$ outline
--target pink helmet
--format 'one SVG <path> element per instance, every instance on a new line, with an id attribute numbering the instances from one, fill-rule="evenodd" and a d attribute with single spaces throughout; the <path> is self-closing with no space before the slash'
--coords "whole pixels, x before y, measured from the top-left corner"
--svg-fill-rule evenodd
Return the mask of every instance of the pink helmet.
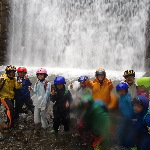
<path id="1" fill-rule="evenodd" d="M 38 69 L 36 72 L 36 76 L 38 73 L 42 73 L 47 75 L 48 76 L 46 69 L 42 68 Z"/>

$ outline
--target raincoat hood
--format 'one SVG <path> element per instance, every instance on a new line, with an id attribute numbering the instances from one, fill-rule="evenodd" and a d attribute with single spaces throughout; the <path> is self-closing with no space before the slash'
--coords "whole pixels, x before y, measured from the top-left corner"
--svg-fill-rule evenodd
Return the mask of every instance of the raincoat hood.
<path id="1" fill-rule="evenodd" d="M 139 98 L 141 101 L 143 105 L 143 109 L 141 113 L 144 115 L 146 114 L 149 106 L 149 99 L 147 97 L 140 95 L 139 95 L 134 98 Z"/>

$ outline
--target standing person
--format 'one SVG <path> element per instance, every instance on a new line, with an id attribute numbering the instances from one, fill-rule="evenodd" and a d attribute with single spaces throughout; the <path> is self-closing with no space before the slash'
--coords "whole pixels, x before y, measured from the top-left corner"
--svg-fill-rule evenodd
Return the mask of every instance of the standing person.
<path id="1" fill-rule="evenodd" d="M 70 91 L 73 98 L 73 104 L 75 104 L 75 106 L 78 101 L 79 100 L 80 100 L 82 96 L 86 94 L 90 94 L 91 92 L 91 90 L 90 89 L 86 87 L 85 82 L 87 77 L 85 76 L 81 76 L 77 79 L 79 80 L 72 83 L 68 86 L 68 90 Z"/>
<path id="2" fill-rule="evenodd" d="M 137 140 L 136 144 L 137 146 L 137 150 L 150 150 L 150 110 L 148 109 L 149 105 L 149 101 L 147 97 L 140 95 L 139 95 L 135 97 L 132 102 L 134 111 L 136 114 L 136 116 L 137 120 L 135 124 L 138 135 L 137 133 Z"/>
<path id="3" fill-rule="evenodd" d="M 70 105 L 72 101 L 72 97 L 70 91 L 66 89 L 65 84 L 66 84 L 65 79 L 63 76 L 59 76 L 55 78 L 53 88 L 51 94 L 51 101 L 54 103 L 53 108 L 53 113 L 54 117 L 53 122 L 53 131 L 52 129 L 51 133 L 56 133 L 58 132 L 58 128 L 59 128 L 61 122 L 64 126 L 64 130 L 66 134 L 69 130 L 70 118 Z"/>
<path id="4" fill-rule="evenodd" d="M 112 92 L 113 88 L 114 88 L 111 80 L 108 80 L 106 77 L 106 73 L 104 69 L 100 68 L 96 70 L 95 75 L 96 79 L 94 79 L 94 80 L 90 82 L 88 78 L 86 78 L 85 85 L 92 90 L 92 95 L 95 102 L 97 99 L 101 99 L 105 104 L 106 102 L 107 107 L 110 109 L 116 108 L 117 104 L 117 101 L 115 96 Z"/>
<path id="5" fill-rule="evenodd" d="M 137 82 L 137 86 L 138 84 L 137 90 L 138 94 L 146 97 L 149 99 L 149 109 L 150 107 L 150 96 L 149 98 L 150 94 L 150 77 L 142 77 L 138 79 Z"/>
<path id="6" fill-rule="evenodd" d="M 26 75 L 27 71 L 28 70 L 24 67 L 19 67 L 17 71 L 18 74 L 17 79 L 18 81 L 19 77 L 22 81 L 22 88 L 20 89 L 16 89 L 15 92 L 15 118 L 18 118 L 19 117 L 19 113 L 23 113 L 24 111 L 22 109 L 23 105 L 25 104 L 27 107 L 32 113 L 33 115 L 34 113 L 34 108 L 33 103 L 30 96 L 30 90 L 29 92 L 28 87 L 32 85 L 32 84 L 29 79 L 28 75 Z"/>
<path id="7" fill-rule="evenodd" d="M 127 83 L 129 88 L 128 91 L 131 95 L 132 99 L 133 98 L 138 95 L 137 90 L 137 85 L 135 83 L 135 72 L 132 70 L 126 70 L 124 73 L 123 77 L 125 78 L 125 81 L 123 81 Z"/>
<path id="8" fill-rule="evenodd" d="M 34 106 L 35 104 L 34 113 L 34 122 L 35 124 L 42 123 L 42 127 L 45 129 L 49 127 L 49 123 L 46 116 L 47 110 L 50 103 L 50 97 L 51 87 L 51 83 L 45 80 L 47 79 L 45 79 L 48 75 L 46 69 L 42 68 L 41 68 L 37 70 L 36 73 L 38 79 L 38 83 L 37 81 L 34 86 L 33 93 L 35 93 L 34 97 L 36 97 L 32 100 L 34 100 Z"/>
<path id="9" fill-rule="evenodd" d="M 138 79 L 137 82 L 138 88 L 137 86 L 137 91 L 139 95 L 146 96 L 148 99 L 150 94 L 149 92 L 150 88 L 150 77 L 142 77 Z"/>
<path id="10" fill-rule="evenodd" d="M 120 110 L 119 118 L 118 129 L 117 134 L 118 140 L 121 145 L 126 148 L 132 148 L 134 146 L 135 132 L 135 127 L 133 123 L 132 122 L 133 119 L 135 119 L 133 108 L 131 101 L 131 94 L 128 93 L 128 85 L 124 82 L 122 82 L 117 84 L 116 89 L 117 93 L 120 95 L 119 100 L 119 112 Z"/>
<path id="11" fill-rule="evenodd" d="M 0 95 L 2 104 L 3 103 L 7 110 L 7 122 L 10 129 L 11 130 L 13 129 L 14 125 L 14 121 L 13 117 L 14 113 L 14 94 L 15 96 L 14 88 L 17 89 L 21 89 L 22 87 L 22 82 L 19 77 L 18 81 L 17 83 L 17 79 L 15 77 L 16 67 L 11 65 L 10 65 L 8 66 L 7 66 L 5 70 L 6 70 L 6 74 L 4 74 L 4 78 L 1 77 L 0 84 L 1 90 Z"/>

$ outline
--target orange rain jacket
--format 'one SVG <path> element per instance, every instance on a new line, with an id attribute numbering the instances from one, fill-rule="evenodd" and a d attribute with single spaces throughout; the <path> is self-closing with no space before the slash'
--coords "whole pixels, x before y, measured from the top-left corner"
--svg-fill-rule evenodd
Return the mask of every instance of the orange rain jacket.
<path id="1" fill-rule="evenodd" d="M 112 92 L 113 88 L 114 88 L 112 82 L 110 81 L 105 77 L 103 81 L 103 82 L 102 86 L 99 82 L 98 78 L 96 76 L 96 80 L 95 78 L 94 80 L 90 82 L 88 78 L 86 79 L 85 83 L 88 88 L 92 89 L 92 95 L 95 102 L 97 99 L 101 99 L 108 107 L 109 109 L 116 108 L 117 104 L 117 100 L 115 96 Z"/>

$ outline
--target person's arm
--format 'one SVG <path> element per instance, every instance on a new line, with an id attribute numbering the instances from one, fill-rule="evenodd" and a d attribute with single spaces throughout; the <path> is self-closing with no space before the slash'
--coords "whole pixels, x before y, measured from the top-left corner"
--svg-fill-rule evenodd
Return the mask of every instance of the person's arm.
<path id="1" fill-rule="evenodd" d="M 30 80 L 28 80 L 30 79 L 26 80 L 26 86 L 31 86 L 32 84 Z"/>
<path id="2" fill-rule="evenodd" d="M 148 130 L 149 135 L 150 133 L 150 115 L 148 114 L 145 119 L 145 125 L 146 123 Z"/>
<path id="3" fill-rule="evenodd" d="M 70 105 L 73 101 L 73 99 L 71 94 L 69 90 L 68 89 L 67 99 Z"/>
<path id="4" fill-rule="evenodd" d="M 36 82 L 33 89 L 31 88 L 32 89 L 32 93 L 38 94 L 37 93 L 37 82 Z"/>
<path id="5" fill-rule="evenodd" d="M 149 135 L 150 133 L 150 127 L 147 126 L 148 130 Z"/>
<path id="6" fill-rule="evenodd" d="M 50 98 L 53 103 L 56 101 L 56 96 L 54 88 L 52 88 L 52 92 L 51 93 Z"/>
<path id="7" fill-rule="evenodd" d="M 14 77 L 15 89 L 21 89 L 22 87 L 22 82 L 17 82 L 17 79 L 15 78 Z"/>
<path id="8" fill-rule="evenodd" d="M 92 89 L 93 87 L 93 82 L 91 80 L 91 83 L 87 77 L 85 83 L 85 84 L 88 88 Z"/>
<path id="9" fill-rule="evenodd" d="M 110 92 L 112 91 L 114 87 L 110 78 L 108 81 L 108 84 Z"/>

